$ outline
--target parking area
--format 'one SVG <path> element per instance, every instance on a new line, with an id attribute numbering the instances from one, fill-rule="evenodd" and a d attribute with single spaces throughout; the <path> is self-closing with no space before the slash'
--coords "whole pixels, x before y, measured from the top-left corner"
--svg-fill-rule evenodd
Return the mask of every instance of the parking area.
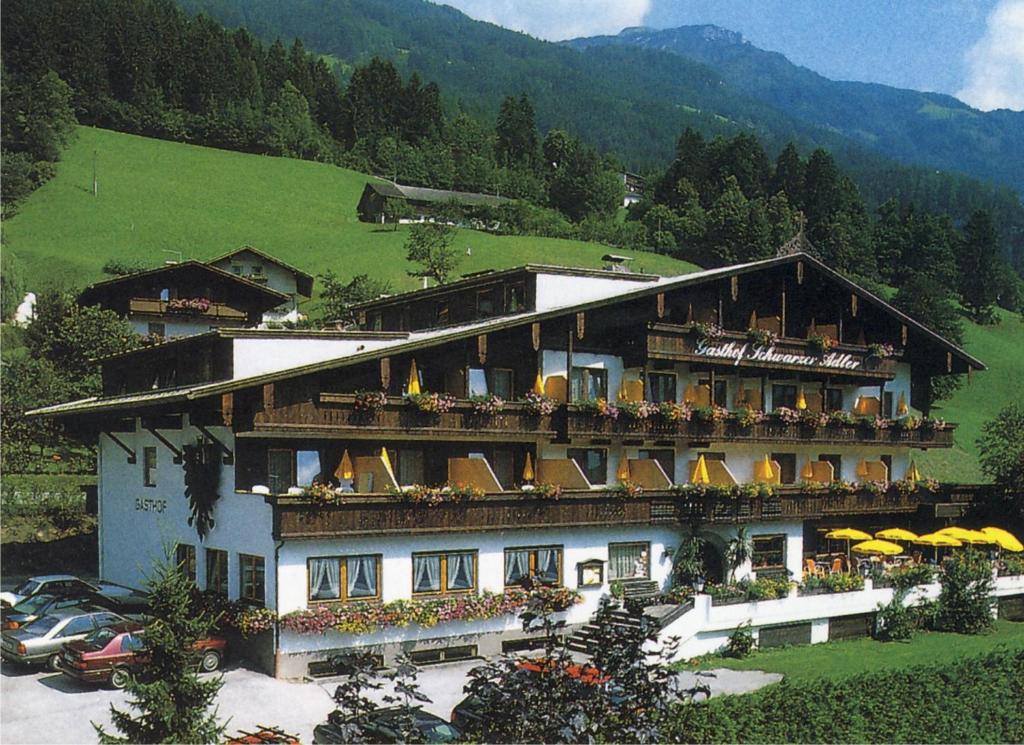
<path id="1" fill-rule="evenodd" d="M 19 667 L 4 662 L 0 668 L 0 739 L 5 745 L 25 743 L 94 743 L 96 738 L 91 722 L 109 726 L 109 704 L 124 708 L 126 698 L 124 692 L 78 684 L 61 674 Z M 259 724 L 274 725 L 299 736 L 303 743 L 312 742 L 313 729 L 333 708 L 331 695 L 337 682 L 329 679 L 315 682 L 286 682 L 244 669 L 228 667 L 224 672 L 224 684 L 218 697 L 221 718 L 228 721 L 228 732 L 233 733 L 240 729 L 252 730 Z M 419 681 L 424 692 L 434 700 L 424 708 L 445 718 L 461 698 L 468 671 L 480 662 L 473 660 L 427 667 L 421 671 Z"/>

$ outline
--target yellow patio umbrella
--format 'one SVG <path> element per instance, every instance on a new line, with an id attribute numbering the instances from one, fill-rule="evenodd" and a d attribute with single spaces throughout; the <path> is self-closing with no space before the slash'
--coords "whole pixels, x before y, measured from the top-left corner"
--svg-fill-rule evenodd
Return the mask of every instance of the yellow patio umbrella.
<path id="1" fill-rule="evenodd" d="M 541 396 L 545 395 L 544 380 L 541 372 L 538 370 L 534 384 L 533 388 L 533 392 L 537 395 Z"/>
<path id="2" fill-rule="evenodd" d="M 909 412 L 909 408 L 906 401 L 905 393 L 901 390 L 899 397 L 896 410 L 897 416 L 906 416 Z"/>
<path id="3" fill-rule="evenodd" d="M 915 463 L 912 460 L 907 470 L 905 477 L 906 480 L 911 481 L 919 481 L 923 480 L 923 476 L 921 474 Z"/>
<path id="4" fill-rule="evenodd" d="M 877 554 L 893 556 L 898 555 L 903 552 L 903 548 L 897 544 L 888 541 L 875 539 L 856 544 L 850 549 L 854 552 L 865 554 Z"/>
<path id="5" fill-rule="evenodd" d="M 994 543 L 993 539 L 980 531 L 966 529 L 961 527 L 953 526 L 936 531 L 937 534 L 950 536 L 958 540 L 962 543 L 975 544 L 989 544 Z"/>
<path id="6" fill-rule="evenodd" d="M 693 475 L 691 479 L 691 483 L 709 485 L 711 481 L 704 454 L 701 454 L 698 459 Z"/>
<path id="7" fill-rule="evenodd" d="M 913 543 L 920 545 L 928 545 L 934 548 L 933 556 L 937 561 L 938 547 L 958 547 L 963 545 L 961 541 L 954 537 L 941 533 L 938 532 L 919 536 Z"/>
<path id="8" fill-rule="evenodd" d="M 412 359 L 410 366 L 408 381 L 406 390 L 407 394 L 413 395 L 421 393 L 418 371 L 415 359 Z"/>
<path id="9" fill-rule="evenodd" d="M 825 536 L 827 539 L 842 540 L 846 541 L 848 563 L 852 572 L 852 562 L 850 559 L 851 541 L 868 541 L 873 537 L 866 532 L 851 528 L 842 528 L 829 531 Z"/>
<path id="10" fill-rule="evenodd" d="M 807 460 L 801 470 L 801 478 L 806 481 L 813 479 L 814 473 L 812 464 L 810 460 Z"/>
<path id="11" fill-rule="evenodd" d="M 354 476 L 353 466 L 347 449 L 345 449 L 338 465 L 334 472 L 334 476 L 340 480 L 351 480 Z"/>
<path id="12" fill-rule="evenodd" d="M 1001 549 L 1013 552 L 1019 552 L 1024 551 L 1024 545 L 1011 533 L 998 527 L 985 527 L 979 531 L 990 537 Z"/>
<path id="13" fill-rule="evenodd" d="M 894 541 L 913 541 L 917 539 L 918 535 L 908 530 L 901 528 L 890 528 L 879 531 L 874 534 L 876 538 Z"/>
<path id="14" fill-rule="evenodd" d="M 619 463 L 616 475 L 617 479 L 621 482 L 627 482 L 630 478 L 630 472 L 629 461 L 627 457 L 622 457 L 619 462 Z"/>
<path id="15" fill-rule="evenodd" d="M 535 474 L 530 453 L 527 451 L 522 477 L 524 482 L 530 482 L 534 480 Z"/>
<path id="16" fill-rule="evenodd" d="M 767 483 L 771 483 L 774 479 L 774 470 L 768 454 L 765 454 L 763 461 L 755 461 L 754 466 L 754 475 L 755 481 Z"/>
<path id="17" fill-rule="evenodd" d="M 395 478 L 393 469 L 386 447 L 382 446 L 381 450 L 380 457 L 385 468 L 393 480 Z"/>
<path id="18" fill-rule="evenodd" d="M 799 410 L 806 410 L 808 407 L 806 399 L 803 388 L 801 386 L 799 393 L 796 403 L 796 408 Z"/>
<path id="19" fill-rule="evenodd" d="M 868 468 L 866 460 L 862 458 L 859 462 L 856 468 L 856 473 L 859 479 L 863 480 L 867 478 L 869 469 Z"/>
<path id="20" fill-rule="evenodd" d="M 697 396 L 695 387 L 691 384 L 688 384 L 684 391 L 683 398 L 683 402 L 690 404 L 696 403 Z"/>

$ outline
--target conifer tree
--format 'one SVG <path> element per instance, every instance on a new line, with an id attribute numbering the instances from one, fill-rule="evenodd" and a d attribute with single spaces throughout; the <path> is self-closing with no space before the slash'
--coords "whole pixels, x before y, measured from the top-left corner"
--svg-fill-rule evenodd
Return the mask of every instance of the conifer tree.
<path id="1" fill-rule="evenodd" d="M 990 322 L 992 318 L 992 308 L 998 296 L 998 292 L 1001 285 L 998 274 L 1000 264 L 998 254 L 998 239 L 990 214 L 982 209 L 974 212 L 964 229 L 963 239 L 959 254 L 960 262 L 960 276 L 959 291 L 962 303 L 971 313 L 974 319 L 979 322 Z"/>
<path id="2" fill-rule="evenodd" d="M 222 677 L 200 678 L 197 673 L 200 655 L 194 644 L 212 633 L 216 620 L 193 602 L 194 585 L 168 557 L 155 565 L 147 587 L 150 593 L 153 619 L 143 629 L 148 659 L 126 685 L 130 712 L 110 707 L 113 726 L 120 736 L 109 733 L 104 727 L 94 724 L 101 743 L 216 743 L 225 730 L 218 718 L 216 709 L 210 710 L 222 685 Z"/>

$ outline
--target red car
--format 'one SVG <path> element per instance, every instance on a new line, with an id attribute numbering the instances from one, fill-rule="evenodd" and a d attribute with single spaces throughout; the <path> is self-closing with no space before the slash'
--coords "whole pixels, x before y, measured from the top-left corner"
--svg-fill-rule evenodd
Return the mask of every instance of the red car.
<path id="1" fill-rule="evenodd" d="M 142 626 L 138 624 L 119 624 L 97 630 L 82 640 L 67 643 L 60 658 L 59 667 L 64 674 L 87 683 L 109 684 L 118 689 L 124 688 L 132 674 L 132 669 L 146 661 Z M 199 668 L 201 672 L 213 672 L 219 668 L 226 652 L 227 642 L 223 638 L 213 637 L 195 642 L 195 648 L 201 653 Z"/>

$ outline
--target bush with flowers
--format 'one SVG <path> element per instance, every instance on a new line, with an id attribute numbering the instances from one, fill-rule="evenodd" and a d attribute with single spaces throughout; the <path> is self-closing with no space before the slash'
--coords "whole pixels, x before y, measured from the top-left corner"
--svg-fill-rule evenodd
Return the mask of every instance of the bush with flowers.
<path id="1" fill-rule="evenodd" d="M 811 430 L 815 430 L 826 425 L 828 421 L 828 415 L 822 412 L 814 411 L 807 408 L 802 410 L 798 410 L 797 415 L 798 420 L 801 426 Z"/>
<path id="2" fill-rule="evenodd" d="M 616 407 L 622 415 L 626 418 L 634 420 L 645 420 L 650 418 L 656 414 L 659 410 L 657 404 L 645 400 L 634 402 L 620 401 L 616 403 Z"/>
<path id="3" fill-rule="evenodd" d="M 505 403 L 504 399 L 494 394 L 469 396 L 469 398 L 474 414 L 482 416 L 492 416 L 498 414 L 504 409 Z"/>
<path id="4" fill-rule="evenodd" d="M 456 504 L 481 498 L 486 493 L 483 489 L 470 485 L 449 482 L 442 486 L 435 487 L 418 484 L 397 488 L 389 486 L 388 493 L 400 496 L 405 500 L 414 504 L 432 507 L 444 504 Z"/>
<path id="5" fill-rule="evenodd" d="M 858 483 L 859 490 L 873 496 L 883 496 L 886 492 L 889 486 L 887 482 L 878 480 L 871 480 L 867 481 L 862 481 Z"/>
<path id="6" fill-rule="evenodd" d="M 619 416 L 619 408 L 603 398 L 595 398 L 593 399 L 585 399 L 575 402 L 575 404 L 580 412 L 596 417 L 601 417 L 614 420 Z"/>
<path id="7" fill-rule="evenodd" d="M 724 421 L 728 416 L 729 412 L 723 407 L 716 405 L 709 405 L 711 406 L 697 407 L 692 410 L 691 420 L 696 422 L 708 424 L 716 423 Z"/>
<path id="8" fill-rule="evenodd" d="M 734 422 L 740 427 L 745 429 L 750 427 L 763 421 L 765 416 L 762 412 L 751 407 L 743 406 L 733 412 L 730 418 Z"/>
<path id="9" fill-rule="evenodd" d="M 776 408 L 770 413 L 771 418 L 783 424 L 794 424 L 799 422 L 799 413 L 796 409 L 782 406 Z"/>
<path id="10" fill-rule="evenodd" d="M 876 415 L 872 416 L 868 416 L 860 417 L 858 421 L 861 427 L 868 430 L 875 431 L 880 431 L 888 429 L 890 423 L 889 419 Z"/>
<path id="11" fill-rule="evenodd" d="M 277 616 L 273 610 L 241 601 L 232 601 L 221 595 L 196 589 L 192 596 L 192 603 L 196 613 L 205 613 L 216 619 L 216 627 L 220 632 L 237 631 L 247 637 L 273 629 Z"/>
<path id="12" fill-rule="evenodd" d="M 852 426 L 856 424 L 856 419 L 851 412 L 841 409 L 837 409 L 828 413 L 828 426 L 835 427 L 841 427 Z"/>
<path id="13" fill-rule="evenodd" d="M 947 424 L 943 418 L 934 418 L 925 416 L 921 420 L 920 426 L 922 430 L 929 431 L 941 431 L 947 428 Z"/>
<path id="14" fill-rule="evenodd" d="M 281 628 L 297 633 L 322 634 L 330 630 L 346 633 L 364 634 L 391 627 L 405 627 L 413 624 L 426 628 L 445 622 L 486 620 L 517 613 L 532 599 L 539 599 L 550 612 L 563 611 L 583 600 L 578 592 L 564 587 L 541 587 L 530 590 L 512 587 L 499 594 L 484 590 L 480 595 L 468 594 L 449 597 L 392 601 L 383 603 L 361 602 L 328 605 L 322 604 L 310 609 L 292 612 L 280 617 Z"/>
<path id="15" fill-rule="evenodd" d="M 195 297 L 191 298 L 172 298 L 168 300 L 166 308 L 168 312 L 184 314 L 198 314 L 207 312 L 210 308 L 212 304 L 208 298 L 202 297 Z"/>
<path id="16" fill-rule="evenodd" d="M 538 483 L 528 488 L 524 486 L 521 490 L 525 495 L 542 499 L 556 500 L 560 498 L 562 494 L 562 488 L 560 485 L 551 483 Z"/>
<path id="17" fill-rule="evenodd" d="M 808 337 L 808 341 L 810 348 L 820 356 L 825 354 L 838 346 L 838 341 L 830 336 L 823 334 L 813 334 Z"/>
<path id="18" fill-rule="evenodd" d="M 387 402 L 387 394 L 383 391 L 372 391 L 360 390 L 355 392 L 354 397 L 354 409 L 359 412 L 376 414 L 384 408 Z"/>
<path id="19" fill-rule="evenodd" d="M 691 417 L 692 413 L 691 407 L 686 403 L 679 403 L 671 401 L 668 401 L 658 404 L 658 412 L 662 419 L 668 422 L 678 423 L 689 421 Z"/>
<path id="20" fill-rule="evenodd" d="M 642 496 L 644 489 L 641 485 L 633 481 L 627 479 L 616 484 L 606 487 L 605 491 L 612 496 L 623 498 L 633 498 Z"/>
<path id="21" fill-rule="evenodd" d="M 867 356 L 879 359 L 886 359 L 895 357 L 898 353 L 895 347 L 891 344 L 879 343 L 873 343 L 868 345 L 867 350 Z"/>
<path id="22" fill-rule="evenodd" d="M 533 392 L 529 392 L 525 394 L 524 399 L 528 413 L 534 416 L 550 416 L 556 409 L 559 405 L 557 401 L 544 395 Z"/>
<path id="23" fill-rule="evenodd" d="M 912 415 L 892 420 L 892 429 L 899 431 L 913 431 L 919 429 L 921 426 L 921 419 L 915 416 Z"/>
<path id="24" fill-rule="evenodd" d="M 331 484 L 315 481 L 309 487 L 304 488 L 304 496 L 317 505 L 323 506 L 333 504 L 338 501 L 338 496 Z"/>
<path id="25" fill-rule="evenodd" d="M 423 392 L 414 394 L 406 394 L 406 399 L 408 404 L 422 412 L 437 415 L 446 413 L 452 410 L 456 402 L 455 397 L 450 394 L 444 393 Z"/>
<path id="26" fill-rule="evenodd" d="M 778 342 L 778 335 L 774 332 L 768 329 L 752 328 L 747 330 L 747 340 L 756 346 L 761 347 L 766 349 L 774 345 Z"/>
<path id="27" fill-rule="evenodd" d="M 711 322 L 695 322 L 692 327 L 693 332 L 700 341 L 716 341 L 722 338 L 724 331 L 723 327 L 718 324 Z"/>

